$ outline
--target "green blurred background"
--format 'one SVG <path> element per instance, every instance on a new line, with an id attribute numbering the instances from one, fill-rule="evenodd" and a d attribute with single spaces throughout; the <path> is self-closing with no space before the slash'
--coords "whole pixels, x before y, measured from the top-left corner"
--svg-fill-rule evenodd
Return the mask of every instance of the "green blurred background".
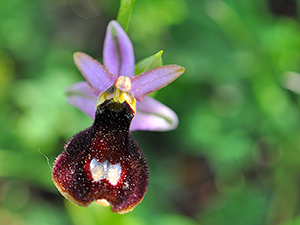
<path id="1" fill-rule="evenodd" d="M 117 17 L 119 0 L 12 0 L 0 2 L 0 213 L 0 225 L 92 225 L 105 224 L 136 225 L 217 225 L 261 225 L 266 224 L 295 225 L 300 223 L 300 28 L 299 1 L 288 0 L 136 0 L 128 32 L 135 47 L 135 54 L 138 61 L 163 49 L 164 64 L 176 63 L 186 68 L 186 73 L 173 83 L 156 94 L 156 98 L 176 111 L 180 120 L 178 129 L 166 133 L 146 132 L 134 132 L 134 135 L 147 156 L 150 168 L 150 184 L 144 200 L 134 211 L 124 215 L 112 214 L 109 209 L 93 204 L 87 208 L 78 207 L 64 199 L 55 188 L 51 179 L 51 168 L 56 157 L 63 149 L 64 144 L 72 135 L 92 124 L 92 119 L 66 103 L 64 90 L 67 86 L 83 79 L 73 63 L 72 54 L 76 51 L 83 51 L 101 60 L 104 35 L 107 23 Z"/>

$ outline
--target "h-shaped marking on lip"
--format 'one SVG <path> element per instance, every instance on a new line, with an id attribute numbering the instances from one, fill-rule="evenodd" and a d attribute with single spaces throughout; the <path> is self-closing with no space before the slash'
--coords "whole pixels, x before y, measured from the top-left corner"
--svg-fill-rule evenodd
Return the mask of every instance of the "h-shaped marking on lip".
<path id="1" fill-rule="evenodd" d="M 102 163 L 99 163 L 94 157 L 90 163 L 90 171 L 92 175 L 93 181 L 99 181 L 106 178 L 111 184 L 115 186 L 118 182 L 121 176 L 121 171 L 122 171 L 120 163 L 114 164 L 114 165 L 109 163 L 108 160 L 107 160 Z"/>

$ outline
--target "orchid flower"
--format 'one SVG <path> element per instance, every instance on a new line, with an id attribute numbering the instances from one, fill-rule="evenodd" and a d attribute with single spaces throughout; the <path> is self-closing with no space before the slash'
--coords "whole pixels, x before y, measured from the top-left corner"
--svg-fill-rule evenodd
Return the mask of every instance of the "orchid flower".
<path id="1" fill-rule="evenodd" d="M 115 20 L 108 25 L 104 48 L 104 66 L 94 59 L 83 53 L 74 53 L 75 62 L 87 82 L 80 82 L 68 88 L 68 101 L 92 117 L 94 121 L 91 126 L 75 135 L 66 143 L 64 152 L 58 156 L 54 164 L 52 178 L 55 185 L 62 195 L 72 202 L 80 206 L 87 206 L 94 202 L 104 206 L 111 206 L 111 211 L 121 214 L 132 211 L 143 199 L 147 188 L 149 176 L 148 167 L 144 154 L 129 130 L 169 130 L 175 128 L 178 122 L 177 116 L 173 111 L 147 95 L 148 93 L 158 90 L 174 80 L 184 72 L 184 68 L 176 65 L 162 66 L 149 70 L 137 76 L 134 76 L 134 58 L 132 45 L 127 35 Z"/>
<path id="2" fill-rule="evenodd" d="M 70 86 L 67 90 L 67 99 L 70 104 L 78 108 L 88 115 L 93 119 L 95 115 L 95 108 L 99 94 L 104 91 L 113 84 L 119 76 L 126 76 L 130 78 L 132 83 L 131 91 L 137 101 L 137 111 L 130 128 L 131 131 L 138 130 L 163 131 L 171 130 L 176 128 L 178 124 L 178 118 L 175 112 L 158 101 L 147 95 L 147 94 L 158 90 L 175 80 L 184 72 L 184 68 L 177 65 L 170 65 L 157 67 L 147 71 L 137 76 L 134 76 L 135 66 L 133 47 L 129 38 L 117 21 L 111 21 L 108 26 L 104 44 L 103 58 L 104 66 L 91 57 L 84 53 L 78 52 L 74 54 L 74 61 L 80 71 L 86 80 L 86 82 L 80 82 Z"/>

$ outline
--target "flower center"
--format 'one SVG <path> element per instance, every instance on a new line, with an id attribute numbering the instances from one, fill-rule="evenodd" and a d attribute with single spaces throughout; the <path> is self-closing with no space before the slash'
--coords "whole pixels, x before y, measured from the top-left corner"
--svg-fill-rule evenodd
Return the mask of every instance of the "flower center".
<path id="1" fill-rule="evenodd" d="M 114 86 L 118 89 L 123 92 L 127 92 L 131 90 L 131 81 L 129 77 L 123 76 L 119 76 L 115 82 Z"/>
<path id="2" fill-rule="evenodd" d="M 119 111 L 123 109 L 123 108 L 122 104 L 125 102 L 129 105 L 133 112 L 134 116 L 136 112 L 136 101 L 133 95 L 130 90 L 131 90 L 131 79 L 125 76 L 121 76 L 116 79 L 115 83 L 106 90 L 100 94 L 96 107 L 97 107 L 106 101 L 109 100 L 112 107 L 114 111 Z"/>

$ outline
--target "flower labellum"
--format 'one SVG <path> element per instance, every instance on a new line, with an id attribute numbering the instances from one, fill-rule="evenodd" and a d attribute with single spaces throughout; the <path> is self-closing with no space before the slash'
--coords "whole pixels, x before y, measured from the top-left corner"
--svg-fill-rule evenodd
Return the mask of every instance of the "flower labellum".
<path id="1" fill-rule="evenodd" d="M 119 77 L 113 86 L 109 87 L 106 91 L 101 94 L 98 101 L 95 116 L 95 120 L 92 126 L 76 134 L 65 146 L 65 151 L 56 160 L 53 170 L 53 179 L 54 183 L 63 196 L 75 204 L 82 206 L 88 206 L 94 201 L 104 206 L 111 206 L 111 211 L 122 214 L 133 210 L 142 200 L 146 191 L 148 183 L 148 168 L 144 154 L 128 129 L 136 112 L 136 102 L 130 90 L 131 82 L 128 77 Z"/>

